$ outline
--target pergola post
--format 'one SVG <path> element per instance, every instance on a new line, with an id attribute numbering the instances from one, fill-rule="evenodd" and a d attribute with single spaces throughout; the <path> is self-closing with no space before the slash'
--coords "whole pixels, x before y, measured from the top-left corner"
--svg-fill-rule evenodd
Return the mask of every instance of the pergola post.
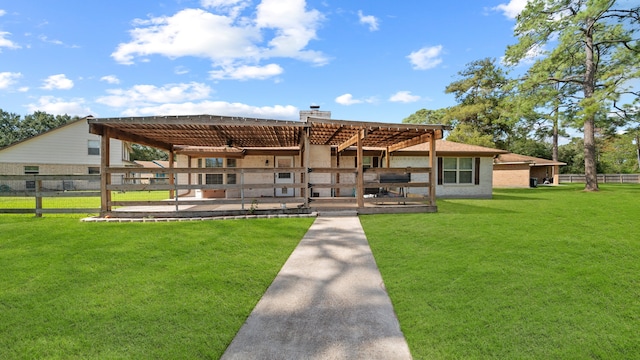
<path id="1" fill-rule="evenodd" d="M 386 168 L 390 168 L 390 154 L 388 146 L 384 151 L 385 165 Z"/>
<path id="2" fill-rule="evenodd" d="M 338 187 L 336 187 L 334 193 L 334 197 L 340 197 L 341 195 L 341 189 L 339 186 L 340 182 L 340 172 L 336 172 L 335 177 L 335 183 Z M 340 152 L 336 151 L 336 169 L 340 169 Z"/>
<path id="3" fill-rule="evenodd" d="M 169 168 L 172 169 L 174 168 L 174 157 L 175 157 L 173 149 L 172 148 L 169 152 L 168 161 L 169 159 Z M 179 174 L 171 173 L 171 175 L 169 178 L 169 184 L 173 186 L 176 182 L 175 179 L 178 175 Z M 173 189 L 169 191 L 169 198 L 173 199 L 176 194 Z"/>
<path id="4" fill-rule="evenodd" d="M 360 208 L 364 207 L 364 179 L 363 156 L 363 142 L 365 134 L 363 129 L 358 130 L 357 143 L 357 174 L 356 189 L 357 207 Z"/>
<path id="5" fill-rule="evenodd" d="M 101 159 L 101 167 L 100 171 L 101 179 L 101 216 L 103 216 L 107 213 L 111 211 L 111 191 L 107 189 L 111 182 L 111 173 L 107 172 L 110 165 L 110 131 L 107 127 L 101 137 L 101 144 L 100 151 Z"/>
<path id="6" fill-rule="evenodd" d="M 436 171 L 435 167 L 436 163 L 436 148 L 435 131 L 431 131 L 430 137 L 429 141 L 430 143 L 429 158 L 429 165 L 430 169 L 429 176 L 429 206 L 436 206 Z"/>
<path id="7" fill-rule="evenodd" d="M 305 168 L 305 171 L 302 175 L 304 187 L 301 190 L 301 194 L 304 199 L 304 207 L 307 208 L 309 207 L 309 197 L 310 193 L 309 188 L 309 180 L 310 174 L 309 170 L 310 160 L 310 153 L 309 128 L 304 128 L 301 133 L 302 137 L 301 141 L 302 145 L 302 153 L 300 157 L 302 162 L 301 167 Z"/>

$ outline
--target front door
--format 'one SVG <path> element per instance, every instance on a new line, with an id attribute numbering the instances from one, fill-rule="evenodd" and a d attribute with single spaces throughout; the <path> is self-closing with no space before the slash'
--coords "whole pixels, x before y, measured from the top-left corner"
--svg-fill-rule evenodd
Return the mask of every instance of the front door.
<path id="1" fill-rule="evenodd" d="M 289 172 L 279 172 L 275 174 L 275 183 L 278 184 L 285 184 L 285 185 L 281 187 L 277 187 L 275 191 L 275 195 L 279 197 L 283 197 L 294 196 L 295 192 L 294 188 L 286 186 L 286 184 L 292 184 L 294 183 L 294 178 L 293 173 Z M 275 162 L 276 168 L 289 168 L 293 167 L 294 160 L 293 157 L 276 157 Z"/>

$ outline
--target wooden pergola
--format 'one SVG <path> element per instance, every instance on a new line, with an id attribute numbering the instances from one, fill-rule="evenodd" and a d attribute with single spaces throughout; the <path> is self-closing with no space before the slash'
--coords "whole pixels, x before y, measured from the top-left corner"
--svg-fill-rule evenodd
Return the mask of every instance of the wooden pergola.
<path id="1" fill-rule="evenodd" d="M 171 168 L 162 170 L 168 174 L 203 172 L 203 169 L 173 168 L 175 151 L 196 153 L 202 148 L 227 148 L 237 152 L 241 149 L 287 149 L 298 153 L 301 165 L 291 171 L 300 174 L 300 183 L 296 184 L 300 188 L 305 208 L 309 208 L 309 172 L 329 172 L 338 173 L 345 170 L 334 168 L 322 169 L 310 167 L 310 145 L 329 145 L 336 154 L 355 147 L 357 163 L 353 171 L 356 175 L 355 198 L 358 210 L 365 207 L 363 153 L 365 148 L 376 148 L 388 155 L 395 151 L 411 146 L 424 143 L 430 143 L 429 168 L 390 168 L 388 156 L 386 166 L 375 171 L 382 173 L 401 172 L 423 172 L 429 174 L 428 189 L 428 209 L 436 211 L 435 196 L 435 174 L 431 170 L 435 164 L 435 140 L 442 138 L 446 125 L 428 125 L 402 124 L 339 120 L 309 116 L 304 122 L 208 115 L 191 116 L 166 116 L 115 118 L 87 118 L 91 134 L 101 135 L 101 214 L 109 214 L 113 204 L 110 191 L 116 188 L 111 183 L 111 174 L 126 171 L 126 169 L 110 167 L 110 138 L 153 147 L 168 151 Z M 169 177 L 170 183 L 173 184 L 173 177 Z M 225 169 L 237 172 L 242 170 Z M 254 169 L 261 172 L 266 169 Z"/>

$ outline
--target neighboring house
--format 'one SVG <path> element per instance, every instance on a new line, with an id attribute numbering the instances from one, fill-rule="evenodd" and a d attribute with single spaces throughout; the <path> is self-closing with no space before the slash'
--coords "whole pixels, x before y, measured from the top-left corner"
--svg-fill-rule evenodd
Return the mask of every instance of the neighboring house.
<path id="1" fill-rule="evenodd" d="M 495 158 L 493 168 L 494 169 L 493 182 L 494 187 L 533 187 L 539 184 L 558 184 L 559 167 L 567 164 L 566 163 L 523 155 L 509 153 L 501 154 Z"/>
<path id="2" fill-rule="evenodd" d="M 161 169 L 170 167 L 169 161 L 163 160 L 153 160 L 151 161 L 135 160 L 132 162 L 135 164 L 128 177 L 124 179 L 126 183 L 137 184 L 167 184 L 169 179 L 167 174 L 161 173 L 154 173 L 153 170 Z"/>
<path id="3" fill-rule="evenodd" d="M 100 136 L 90 134 L 86 119 L 80 119 L 41 134 L 10 145 L 0 149 L 0 175 L 74 175 L 100 174 L 101 160 L 101 143 Z M 110 143 L 111 166 L 124 166 L 129 164 L 128 159 L 129 154 L 121 140 L 112 139 Z M 47 188 L 61 190 L 97 189 L 100 185 L 99 181 L 94 182 L 83 180 L 76 181 L 61 181 L 55 184 L 47 184 Z M 16 191 L 35 189 L 35 181 L 24 181 L 7 183 L 6 180 L 3 184 Z M 122 180 L 114 178 L 112 182 L 119 182 Z"/>

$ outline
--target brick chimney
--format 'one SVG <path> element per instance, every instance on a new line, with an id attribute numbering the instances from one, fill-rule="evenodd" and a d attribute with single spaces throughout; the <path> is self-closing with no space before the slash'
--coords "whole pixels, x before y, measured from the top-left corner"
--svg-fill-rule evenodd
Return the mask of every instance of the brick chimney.
<path id="1" fill-rule="evenodd" d="M 320 111 L 320 106 L 318 105 L 311 105 L 309 110 L 301 110 L 300 113 L 300 120 L 304 122 L 306 122 L 308 117 L 325 118 L 330 119 L 331 117 L 331 112 L 329 111 Z"/>

